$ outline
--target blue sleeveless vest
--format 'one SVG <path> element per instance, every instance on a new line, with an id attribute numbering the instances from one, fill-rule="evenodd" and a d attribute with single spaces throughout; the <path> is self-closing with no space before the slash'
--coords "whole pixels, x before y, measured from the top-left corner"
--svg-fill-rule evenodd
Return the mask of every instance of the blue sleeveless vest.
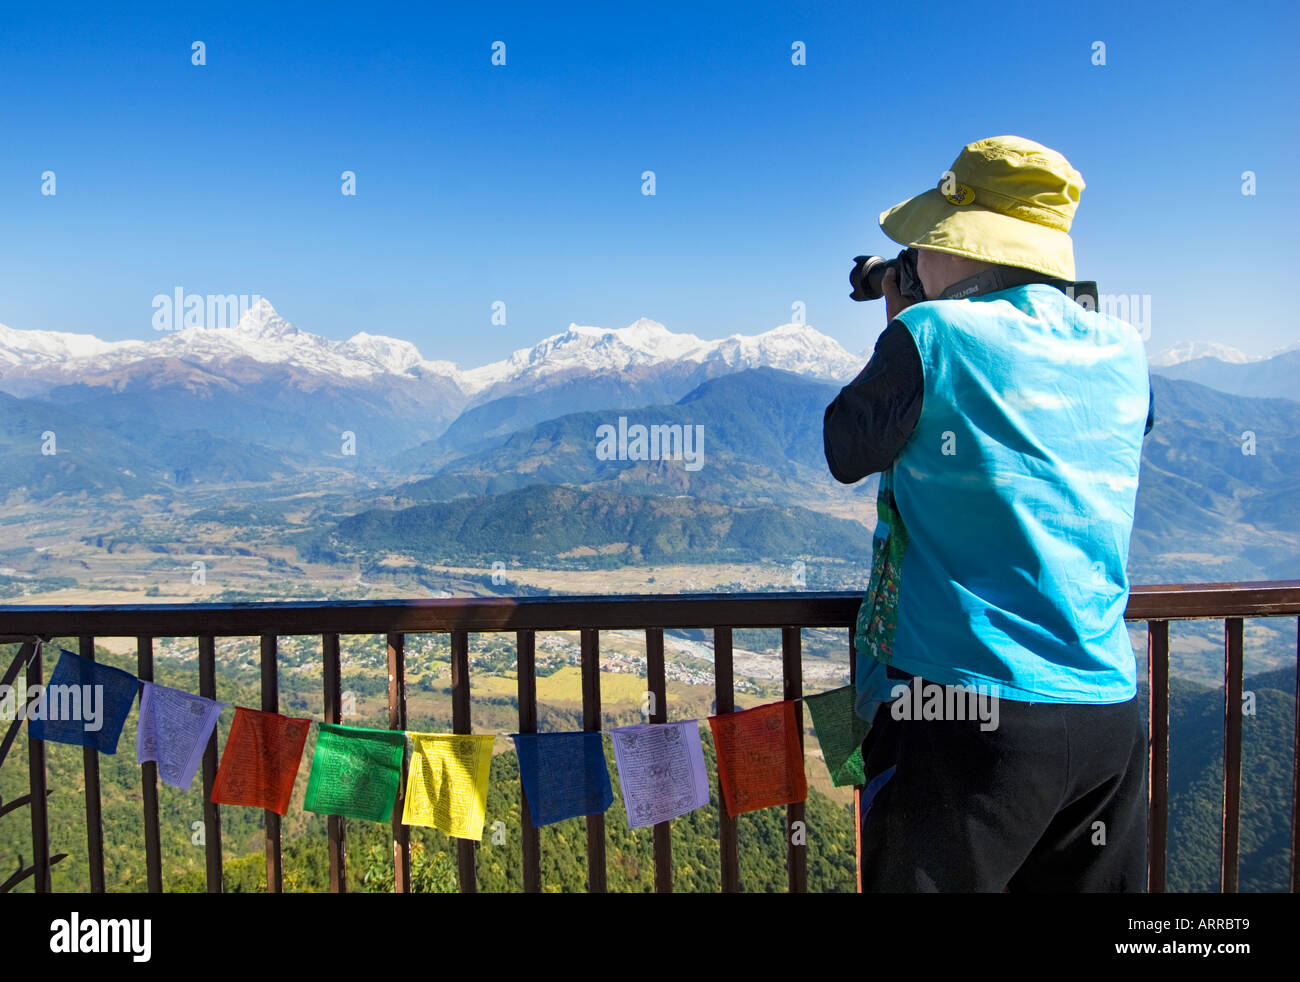
<path id="1" fill-rule="evenodd" d="M 1120 319 L 1085 309 L 1052 286 L 1031 284 L 972 298 L 918 303 L 898 315 L 916 342 L 925 376 L 922 409 L 916 428 L 890 470 L 881 475 L 871 578 L 856 627 L 858 714 L 868 721 L 896 683 L 886 679 L 886 664 L 941 685 L 968 685 L 1003 699 L 1036 702 L 1115 703 L 1136 695 L 1136 663 L 1123 618 L 1130 590 L 1126 570 L 1149 393 L 1145 348 L 1135 328 Z"/>

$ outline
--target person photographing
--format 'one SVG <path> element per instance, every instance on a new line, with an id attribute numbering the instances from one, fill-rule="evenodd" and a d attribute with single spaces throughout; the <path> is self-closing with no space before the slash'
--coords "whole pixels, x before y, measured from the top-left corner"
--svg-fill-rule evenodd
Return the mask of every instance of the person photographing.
<path id="1" fill-rule="evenodd" d="M 968 144 L 934 187 L 880 214 L 881 229 L 906 249 L 892 262 L 859 256 L 851 277 L 855 300 L 884 296 L 888 322 L 865 369 L 826 408 L 823 445 L 830 472 L 843 484 L 880 472 L 871 574 L 855 630 L 857 713 L 870 727 L 862 748 L 867 782 L 862 795 L 862 881 L 864 891 L 1144 891 L 1146 886 L 1146 735 L 1136 698 L 1136 662 L 1123 617 L 1130 589 L 1126 571 L 1143 439 L 1155 420 L 1144 346 L 1134 326 L 1097 310 L 1095 283 L 1077 282 L 1070 228 L 1085 182 L 1062 154 L 1022 137 L 1000 136 Z M 996 714 L 961 711 L 976 698 L 996 701 Z"/>

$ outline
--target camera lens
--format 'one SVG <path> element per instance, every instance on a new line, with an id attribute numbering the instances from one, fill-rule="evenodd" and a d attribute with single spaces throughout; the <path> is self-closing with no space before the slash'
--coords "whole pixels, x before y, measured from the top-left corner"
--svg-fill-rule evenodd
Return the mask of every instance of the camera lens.
<path id="1" fill-rule="evenodd" d="M 883 296 L 883 279 L 885 272 L 894 261 L 886 261 L 878 256 L 856 256 L 855 265 L 850 273 L 850 282 L 853 289 L 849 297 L 856 301 L 876 300 Z"/>

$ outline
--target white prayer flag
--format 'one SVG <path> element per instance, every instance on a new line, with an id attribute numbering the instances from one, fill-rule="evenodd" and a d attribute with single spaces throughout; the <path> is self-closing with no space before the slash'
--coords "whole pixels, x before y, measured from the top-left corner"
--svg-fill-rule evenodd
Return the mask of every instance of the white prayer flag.
<path id="1" fill-rule="evenodd" d="M 137 733 L 137 762 L 157 761 L 159 775 L 164 782 L 182 789 L 189 787 L 201 762 L 202 755 L 224 704 L 193 694 L 144 681 Z"/>
<path id="2" fill-rule="evenodd" d="M 697 720 L 660 724 L 642 724 L 610 730 L 629 828 L 648 826 L 683 815 L 709 803 L 710 790 Z"/>

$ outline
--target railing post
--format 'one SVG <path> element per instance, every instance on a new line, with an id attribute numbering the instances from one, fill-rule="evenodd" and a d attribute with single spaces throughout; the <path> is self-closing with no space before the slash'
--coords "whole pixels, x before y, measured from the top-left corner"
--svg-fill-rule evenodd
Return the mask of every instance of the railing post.
<path id="1" fill-rule="evenodd" d="M 522 630 L 516 633 L 517 645 L 517 686 L 519 726 L 519 733 L 535 733 L 537 728 L 535 659 L 536 636 L 534 631 Z M 526 893 L 537 893 L 541 891 L 540 874 L 540 830 L 533 824 L 527 802 L 521 786 L 520 791 L 521 839 L 523 876 L 523 888 Z"/>
<path id="2" fill-rule="evenodd" d="M 404 741 L 397 795 L 392 816 L 392 844 L 394 868 L 394 892 L 399 894 L 411 892 L 410 867 L 409 829 L 402 821 L 406 791 L 406 783 L 409 760 Z M 387 634 L 388 706 L 388 725 L 390 730 L 405 732 L 407 724 L 404 647 L 404 634 Z"/>
<path id="3" fill-rule="evenodd" d="M 337 725 L 341 723 L 341 680 L 339 634 L 335 633 L 323 634 L 323 666 L 324 712 L 325 722 Z M 327 815 L 327 846 L 330 868 L 330 893 L 347 893 L 345 818 L 338 815 Z"/>
<path id="4" fill-rule="evenodd" d="M 1223 772 L 1224 778 L 1222 834 L 1221 839 L 1221 893 L 1236 893 L 1238 887 L 1242 733 L 1243 657 L 1242 645 L 1243 627 L 1241 618 L 1225 618 L 1225 722 Z"/>
<path id="5" fill-rule="evenodd" d="M 1148 783 L 1148 893 L 1164 893 L 1166 884 L 1168 815 L 1169 711 L 1169 688 L 1168 661 L 1169 621 L 1148 621 Z"/>
<path id="6" fill-rule="evenodd" d="M 470 688 L 468 658 L 468 634 L 464 631 L 453 631 L 450 638 L 453 715 L 453 732 L 468 735 L 471 731 Z M 456 842 L 459 888 L 461 893 L 477 893 L 476 858 L 476 841 L 457 838 Z"/>
<path id="7" fill-rule="evenodd" d="M 1300 892 L 1300 617 L 1297 617 L 1297 642 L 1296 705 L 1293 750 L 1293 777 L 1291 827 L 1290 887 L 1292 893 Z"/>
<path id="8" fill-rule="evenodd" d="M 104 847 L 99 759 L 99 751 L 93 747 L 83 746 L 83 772 L 85 788 L 85 809 L 87 840 L 87 854 L 91 893 L 105 893 Z M 93 636 L 81 635 L 79 639 L 79 655 L 93 662 L 95 658 Z"/>
<path id="9" fill-rule="evenodd" d="M 786 839 L 789 893 L 803 893 L 807 891 L 806 810 L 805 802 L 793 802 L 787 806 L 785 835 Z M 796 722 L 801 765 L 804 747 L 802 688 L 801 647 L 801 630 L 797 627 L 782 628 L 782 653 L 784 684 L 784 699 L 795 701 L 794 711 Z M 796 844 L 794 840 L 794 830 L 797 823 L 803 828 L 803 843 Z"/>
<path id="10" fill-rule="evenodd" d="M 599 731 L 601 724 L 601 710 L 599 668 L 599 632 L 592 628 L 583 628 L 580 633 L 581 643 L 581 662 L 583 705 L 583 730 Z M 607 891 L 605 838 L 605 822 L 603 813 L 585 817 L 588 852 L 588 893 L 603 893 Z"/>
<path id="11" fill-rule="evenodd" d="M 278 636 L 274 634 L 262 634 L 260 640 L 261 711 L 279 714 L 278 685 Z M 281 842 L 281 816 L 273 810 L 264 809 L 264 815 L 267 892 L 277 894 L 283 892 L 283 876 Z"/>
<path id="12" fill-rule="evenodd" d="M 220 815 L 219 806 L 211 800 L 218 763 L 217 744 L 217 730 L 215 726 L 205 749 L 202 763 L 204 790 L 204 831 L 207 889 L 208 893 L 223 893 L 223 876 Z M 215 655 L 214 635 L 201 633 L 198 637 L 199 655 L 200 695 L 211 700 L 216 700 Z"/>
<path id="13" fill-rule="evenodd" d="M 33 853 L 33 877 L 34 891 L 39 894 L 52 892 L 50 869 L 49 832 L 46 787 L 46 765 L 45 742 L 31 737 L 29 724 L 29 773 L 31 834 Z M 43 654 L 41 646 L 36 645 L 26 668 L 26 684 L 29 690 L 34 686 L 43 685 Z"/>
<path id="14" fill-rule="evenodd" d="M 715 715 L 729 714 L 734 711 L 733 665 L 733 633 L 731 628 L 714 628 L 715 697 Z M 728 814 L 724 797 L 719 790 L 718 801 L 721 893 L 738 893 L 740 889 L 739 878 L 737 825 L 735 817 Z"/>
<path id="15" fill-rule="evenodd" d="M 141 765 L 141 786 L 145 843 L 147 887 L 150 893 L 162 893 L 161 858 L 157 773 L 157 762 L 147 761 Z M 154 682 L 153 653 L 153 637 L 141 634 L 137 639 L 137 675 L 143 682 Z"/>
<path id="16" fill-rule="evenodd" d="M 664 629 L 651 628 L 646 630 L 647 672 L 647 686 L 653 701 L 649 722 L 660 724 L 667 722 L 666 701 L 666 676 L 664 654 Z M 659 893 L 671 893 L 673 889 L 671 833 L 671 821 L 655 823 L 653 830 L 655 873 L 655 890 Z"/>
<path id="17" fill-rule="evenodd" d="M 861 784 L 853 786 L 854 821 L 855 831 L 855 868 L 856 892 L 862 893 L 862 869 L 861 860 L 862 852 L 861 819 L 861 798 L 863 787 Z M 856 686 L 856 654 L 854 646 L 855 636 L 855 625 L 850 624 L 848 631 L 849 643 L 848 647 L 850 671 L 850 684 Z M 863 763 L 865 768 L 865 757 Z"/>

